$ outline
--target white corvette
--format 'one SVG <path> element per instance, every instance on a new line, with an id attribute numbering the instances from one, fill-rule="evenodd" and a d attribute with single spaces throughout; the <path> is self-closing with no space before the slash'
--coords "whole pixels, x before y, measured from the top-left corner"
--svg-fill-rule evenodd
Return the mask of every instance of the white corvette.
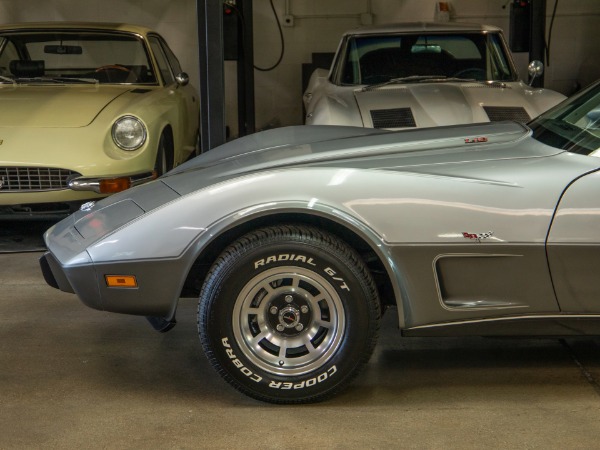
<path id="1" fill-rule="evenodd" d="M 408 23 L 358 29 L 344 34 L 330 70 L 318 69 L 313 74 L 304 96 L 306 115 L 305 123 L 311 125 L 345 125 L 389 129 L 424 127 L 508 120 L 527 122 L 566 98 L 561 94 L 547 89 L 533 88 L 520 80 L 500 29 L 492 26 L 451 23 Z M 530 68 L 534 75 L 540 74 L 544 67 L 539 63 Z"/>

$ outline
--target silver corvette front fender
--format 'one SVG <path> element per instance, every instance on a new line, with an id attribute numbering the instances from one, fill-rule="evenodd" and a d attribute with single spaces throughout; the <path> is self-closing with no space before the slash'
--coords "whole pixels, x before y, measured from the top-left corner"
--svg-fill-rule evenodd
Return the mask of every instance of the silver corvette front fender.
<path id="1" fill-rule="evenodd" d="M 393 290 L 398 310 L 400 326 L 404 326 L 404 297 L 400 281 L 402 276 L 394 262 L 390 247 L 380 235 L 366 224 L 358 220 L 347 213 L 333 206 L 313 200 L 309 201 L 294 201 L 270 202 L 254 205 L 232 213 L 211 225 L 204 233 L 200 234 L 189 250 L 190 256 L 185 258 L 189 262 L 188 273 L 192 268 L 193 263 L 202 256 L 203 251 L 225 233 L 238 229 L 246 229 L 248 224 L 266 219 L 275 220 L 279 217 L 284 217 L 288 222 L 292 216 L 304 221 L 308 217 L 334 222 L 356 236 L 374 252 L 384 268 Z M 351 246 L 355 246 L 358 242 L 347 242 Z"/>

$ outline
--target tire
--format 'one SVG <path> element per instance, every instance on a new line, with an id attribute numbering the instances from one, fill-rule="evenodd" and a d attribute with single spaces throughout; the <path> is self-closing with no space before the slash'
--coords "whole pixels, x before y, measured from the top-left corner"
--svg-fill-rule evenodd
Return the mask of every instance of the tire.
<path id="1" fill-rule="evenodd" d="M 368 270 L 356 252 L 337 237 L 313 227 L 300 225 L 284 225 L 264 228 L 247 234 L 226 248 L 211 268 L 200 294 L 198 316 L 200 340 L 210 362 L 226 381 L 248 396 L 271 403 L 304 403 L 321 401 L 337 393 L 352 381 L 371 356 L 378 334 L 380 310 L 376 288 Z"/>
<path id="2" fill-rule="evenodd" d="M 203 153 L 202 152 L 201 141 L 201 136 L 199 131 L 197 131 L 195 149 L 193 153 L 194 156 L 198 156 Z"/>
<path id="3" fill-rule="evenodd" d="M 173 155 L 172 147 L 170 143 L 170 140 L 164 132 L 161 135 L 158 146 L 157 154 L 154 169 L 158 178 L 173 168 Z"/>

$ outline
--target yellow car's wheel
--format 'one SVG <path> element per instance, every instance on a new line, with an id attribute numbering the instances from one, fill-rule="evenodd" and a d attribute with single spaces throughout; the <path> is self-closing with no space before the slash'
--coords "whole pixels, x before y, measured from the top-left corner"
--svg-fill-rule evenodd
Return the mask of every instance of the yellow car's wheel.
<path id="1" fill-rule="evenodd" d="M 173 168 L 173 152 L 170 138 L 168 137 L 166 133 L 163 133 L 160 138 L 158 147 L 156 160 L 154 169 L 157 174 L 157 176 L 161 176 Z"/>

